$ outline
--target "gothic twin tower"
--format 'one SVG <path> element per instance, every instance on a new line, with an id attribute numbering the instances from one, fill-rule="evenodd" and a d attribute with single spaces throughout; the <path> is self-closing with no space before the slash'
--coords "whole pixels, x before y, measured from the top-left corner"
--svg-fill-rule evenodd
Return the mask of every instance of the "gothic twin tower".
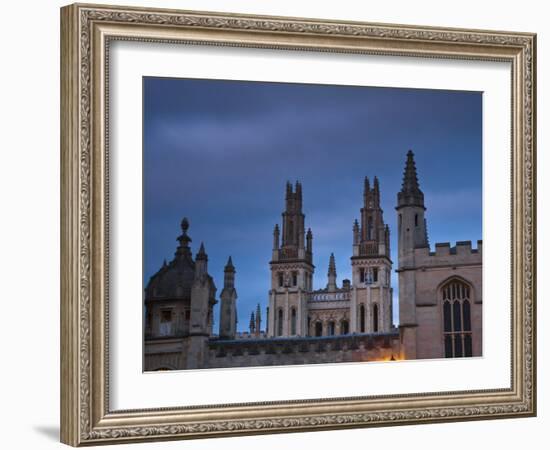
<path id="1" fill-rule="evenodd" d="M 372 188 L 367 177 L 364 182 L 363 205 L 360 211 L 360 224 L 356 219 L 353 225 L 353 245 L 351 261 L 352 271 L 352 280 L 344 280 L 341 287 L 337 286 L 334 256 L 330 256 L 327 285 L 325 289 L 313 290 L 313 234 L 310 228 L 305 232 L 305 217 L 302 210 L 302 186 L 298 181 L 294 187 L 288 182 L 286 188 L 285 209 L 282 215 L 282 230 L 276 224 L 273 233 L 273 246 L 271 263 L 271 288 L 269 292 L 269 303 L 267 333 L 268 337 L 315 336 L 328 336 L 354 333 L 389 332 L 392 326 L 392 308 L 391 269 L 389 230 L 383 219 L 383 212 L 380 205 L 380 193 L 379 180 L 375 177 Z"/>

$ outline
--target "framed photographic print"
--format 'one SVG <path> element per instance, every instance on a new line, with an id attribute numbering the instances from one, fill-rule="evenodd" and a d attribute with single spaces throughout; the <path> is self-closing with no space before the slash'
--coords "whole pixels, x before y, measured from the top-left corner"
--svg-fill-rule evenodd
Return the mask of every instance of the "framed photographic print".
<path id="1" fill-rule="evenodd" d="M 535 283 L 535 76 L 536 35 L 528 33 L 440 28 L 77 4 L 61 8 L 62 168 L 62 380 L 61 440 L 71 445 L 99 444 L 527 416 L 536 414 Z"/>

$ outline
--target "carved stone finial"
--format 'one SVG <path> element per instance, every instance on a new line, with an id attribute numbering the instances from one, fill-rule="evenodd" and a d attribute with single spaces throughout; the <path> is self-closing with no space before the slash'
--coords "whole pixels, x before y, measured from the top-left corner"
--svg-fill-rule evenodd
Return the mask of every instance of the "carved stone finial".
<path id="1" fill-rule="evenodd" d="M 187 218 L 188 217 L 184 217 L 181 222 L 181 228 L 184 233 L 186 233 L 189 227 L 189 222 Z"/>
<path id="2" fill-rule="evenodd" d="M 181 222 L 182 233 L 177 239 L 180 244 L 176 252 L 176 255 L 190 257 L 191 253 L 189 246 L 189 243 L 193 240 L 188 236 L 187 231 L 189 228 L 189 223 L 188 218 L 184 217 Z"/>

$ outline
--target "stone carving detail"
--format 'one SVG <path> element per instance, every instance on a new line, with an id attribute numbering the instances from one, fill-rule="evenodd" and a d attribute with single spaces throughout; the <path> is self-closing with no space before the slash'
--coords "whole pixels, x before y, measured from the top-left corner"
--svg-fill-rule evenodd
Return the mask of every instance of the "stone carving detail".
<path id="1" fill-rule="evenodd" d="M 531 37 L 501 33 L 439 30 L 377 25 L 324 23 L 311 21 L 300 22 L 295 20 L 210 16 L 187 13 L 154 13 L 80 8 L 80 134 L 79 143 L 80 178 L 79 211 L 79 283 L 80 301 L 79 318 L 80 390 L 80 432 L 82 440 L 121 439 L 133 437 L 201 434 L 244 430 L 248 431 L 305 429 L 322 426 L 391 423 L 480 416 L 503 416 L 513 413 L 532 411 L 533 393 L 533 292 L 534 275 L 533 270 L 533 216 L 533 160 L 533 43 Z M 523 195 L 524 216 L 520 219 L 524 227 L 523 244 L 524 271 L 522 304 L 524 308 L 524 401 L 519 403 L 465 408 L 436 408 L 344 415 L 327 415 L 265 420 L 239 420 L 194 424 L 103 429 L 93 430 L 90 421 L 90 374 L 90 272 L 91 250 L 90 218 L 91 186 L 90 180 L 91 156 L 90 138 L 91 116 L 91 52 L 90 37 L 92 21 L 151 24 L 162 24 L 186 27 L 217 28 L 341 36 L 358 36 L 406 40 L 460 43 L 495 44 L 523 48 L 523 66 L 519 67 L 525 78 L 523 109 L 525 113 L 523 129 L 518 130 L 523 140 Z"/>

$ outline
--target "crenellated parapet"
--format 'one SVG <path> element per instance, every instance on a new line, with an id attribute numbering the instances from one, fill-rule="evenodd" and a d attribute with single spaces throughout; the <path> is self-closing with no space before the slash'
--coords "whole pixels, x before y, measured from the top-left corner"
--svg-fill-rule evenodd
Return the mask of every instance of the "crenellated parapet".
<path id="1" fill-rule="evenodd" d="M 450 242 L 436 243 L 434 252 L 428 247 L 418 248 L 414 249 L 414 260 L 416 268 L 439 267 L 473 265 L 482 265 L 482 241 L 478 239 L 476 248 L 474 248 L 471 241 L 458 241 L 453 247 Z M 407 267 L 404 267 L 400 270 L 407 270 Z"/>
<path id="2" fill-rule="evenodd" d="M 397 360 L 402 358 L 399 330 L 393 328 L 390 332 L 335 336 L 289 338 L 236 339 L 232 341 L 211 339 L 208 343 L 208 368 L 266 366 L 301 364 L 311 364 L 340 362 L 385 361 Z"/>

